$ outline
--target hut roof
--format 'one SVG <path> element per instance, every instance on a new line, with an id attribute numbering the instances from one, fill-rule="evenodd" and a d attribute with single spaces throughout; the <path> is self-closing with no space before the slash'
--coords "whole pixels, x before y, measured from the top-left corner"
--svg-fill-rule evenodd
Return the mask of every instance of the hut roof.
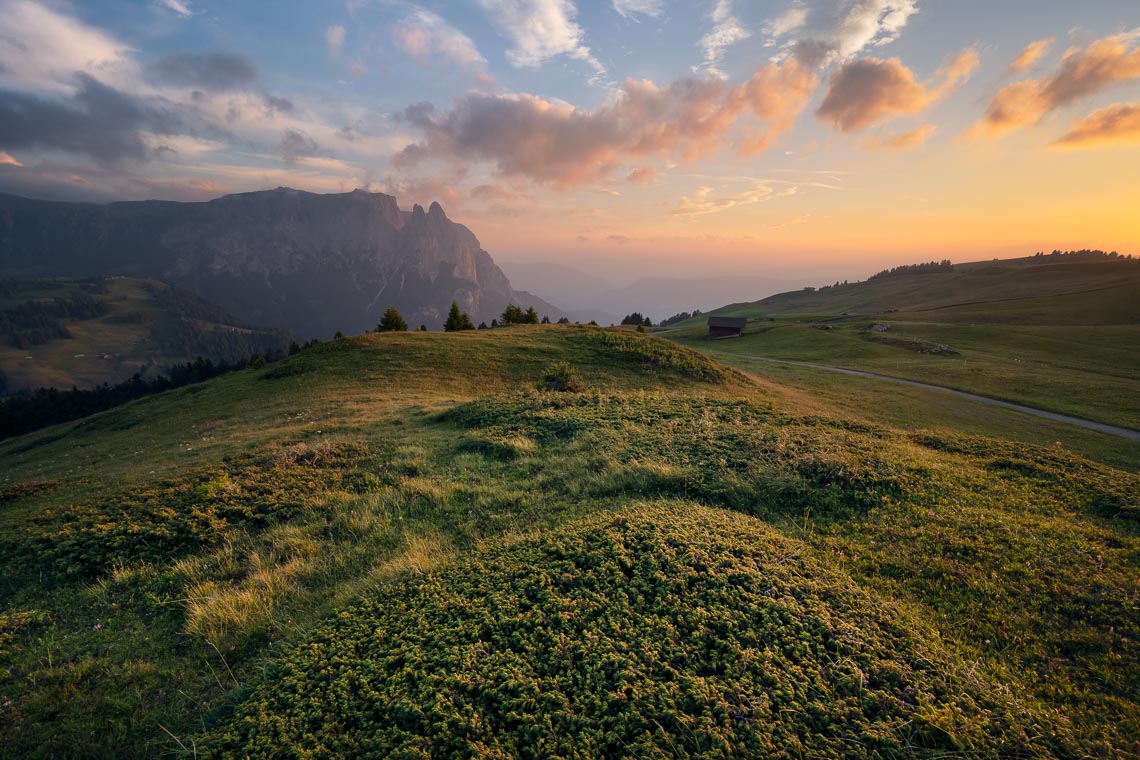
<path id="1" fill-rule="evenodd" d="M 709 317 L 707 323 L 709 327 L 733 328 L 740 329 L 744 329 L 747 324 L 747 318 L 717 317 Z"/>

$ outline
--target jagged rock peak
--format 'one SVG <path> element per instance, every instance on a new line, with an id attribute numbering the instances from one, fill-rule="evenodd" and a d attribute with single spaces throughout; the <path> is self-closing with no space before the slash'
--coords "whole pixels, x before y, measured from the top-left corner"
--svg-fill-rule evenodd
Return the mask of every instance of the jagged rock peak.
<path id="1" fill-rule="evenodd" d="M 78 277 L 99 274 L 146 274 L 189 289 L 251 323 L 287 327 L 306 337 L 326 337 L 336 332 L 357 332 L 369 329 L 387 306 L 394 306 L 412 322 L 440 328 L 450 303 L 456 299 L 475 321 L 490 321 L 509 303 L 531 305 L 556 318 L 559 310 L 511 287 L 509 281 L 469 229 L 448 219 L 439 202 L 402 211 L 393 196 L 361 189 L 320 195 L 286 187 L 225 196 L 205 203 L 123 202 L 110 207 L 90 204 L 50 203 L 0 195 L 0 274 L 19 272 L 25 276 Z"/>

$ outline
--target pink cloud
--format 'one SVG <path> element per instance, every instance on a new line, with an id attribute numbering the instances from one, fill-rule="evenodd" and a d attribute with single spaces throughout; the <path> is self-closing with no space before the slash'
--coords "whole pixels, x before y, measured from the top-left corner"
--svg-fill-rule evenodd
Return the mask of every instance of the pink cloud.
<path id="1" fill-rule="evenodd" d="M 607 180 L 623 165 L 648 159 L 698 159 L 731 149 L 746 155 L 765 149 L 776 137 L 788 131 L 818 85 L 817 76 L 794 60 L 761 68 L 750 80 L 734 87 L 714 78 L 681 78 L 662 88 L 648 81 L 627 80 L 613 100 L 591 112 L 529 94 L 467 93 L 448 111 L 439 113 L 430 105 L 413 106 L 404 112 L 403 120 L 421 132 L 423 140 L 402 150 L 397 160 L 403 168 L 429 156 L 451 161 L 490 162 L 501 175 L 520 176 L 562 188 Z"/>
<path id="2" fill-rule="evenodd" d="M 1018 74 L 1029 70 L 1038 60 L 1044 56 L 1055 41 L 1054 36 L 1046 39 L 1035 41 L 1027 45 L 1009 65 L 1006 70 L 1008 74 Z"/>
<path id="3" fill-rule="evenodd" d="M 628 173 L 626 179 L 630 182 L 636 184 L 651 184 L 658 174 L 658 170 L 653 167 L 640 167 L 632 170 Z"/>
<path id="4" fill-rule="evenodd" d="M 1140 36 L 1140 30 L 1129 33 L 1110 36 L 1094 42 L 1084 49 L 1075 49 L 1068 52 L 1052 75 L 1010 84 L 999 91 L 992 100 L 983 118 L 965 133 L 971 139 L 991 139 L 1037 123 L 1046 115 L 1057 109 L 1099 92 L 1117 83 L 1140 78 L 1140 49 L 1133 49 Z"/>
<path id="5" fill-rule="evenodd" d="M 898 116 L 920 113 L 972 75 L 980 65 L 976 51 L 967 50 L 947 60 L 929 83 L 918 82 L 912 71 L 897 58 L 885 60 L 865 58 L 854 61 L 842 67 L 833 75 L 825 98 L 816 114 L 822 120 L 831 122 L 842 132 L 854 132 Z"/>
<path id="6" fill-rule="evenodd" d="M 910 131 L 899 134 L 893 132 L 884 136 L 867 138 L 861 144 L 866 150 L 886 150 L 903 151 L 910 150 L 920 147 L 933 135 L 937 128 L 931 124 L 927 124 Z"/>

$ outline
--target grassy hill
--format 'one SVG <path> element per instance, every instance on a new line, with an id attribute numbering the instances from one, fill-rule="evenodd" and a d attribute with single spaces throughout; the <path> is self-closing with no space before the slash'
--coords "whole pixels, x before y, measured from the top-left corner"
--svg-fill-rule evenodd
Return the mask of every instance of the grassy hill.
<path id="1" fill-rule="evenodd" d="M 1139 477 L 1056 446 L 1034 446 L 934 429 L 914 432 L 867 421 L 770 383 L 758 383 L 687 348 L 631 332 L 567 326 L 539 326 L 450 334 L 367 335 L 318 345 L 275 365 L 232 374 L 0 444 L 0 589 L 0 754 L 31 756 L 346 754 L 536 756 L 591 754 L 902 757 L 916 754 L 1044 757 L 1134 754 L 1140 730 Z M 577 374 L 580 392 L 552 392 L 547 377 Z"/>
<path id="2" fill-rule="evenodd" d="M 793 314 L 821 317 L 890 315 L 895 319 L 926 321 L 1037 324 L 1108 325 L 1140 324 L 1140 261 L 1121 259 L 1084 259 L 1068 260 L 1064 257 L 1029 258 L 958 264 L 949 272 L 876 277 L 860 282 L 781 293 L 752 303 L 735 304 L 711 311 L 680 326 L 696 326 L 709 316 L 730 316 L 756 318 Z"/>
<path id="3" fill-rule="evenodd" d="M 285 350 L 292 337 L 284 331 L 252 329 L 214 305 L 160 281 L 123 277 L 86 279 L 0 280 L 0 393 L 40 387 L 85 388 L 121 382 L 137 372 L 150 372 L 162 366 L 193 361 L 197 356 L 233 361 L 272 350 Z"/>
<path id="4" fill-rule="evenodd" d="M 939 385 L 1122 427 L 1140 429 L 1140 261 L 1116 259 L 1070 260 L 1048 257 L 958 265 L 951 272 L 881 277 L 859 283 L 782 294 L 750 304 L 736 304 L 709 314 L 747 317 L 750 321 L 742 339 L 719 342 L 705 341 L 704 315 L 670 330 L 667 337 L 703 351 L 730 365 L 776 380 L 789 379 L 788 371 L 767 365 L 755 357 L 807 362 L 877 373 Z M 836 384 L 853 382 L 848 378 L 814 378 L 799 384 L 813 393 L 834 393 Z M 860 411 L 868 414 L 891 413 L 880 404 L 862 405 Z M 856 391 L 855 405 L 866 395 Z"/>

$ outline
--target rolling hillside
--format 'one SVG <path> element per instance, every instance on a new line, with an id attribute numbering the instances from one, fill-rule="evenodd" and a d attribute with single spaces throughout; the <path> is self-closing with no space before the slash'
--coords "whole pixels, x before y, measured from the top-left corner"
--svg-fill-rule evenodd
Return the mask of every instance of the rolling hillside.
<path id="1" fill-rule="evenodd" d="M 1043 257 L 957 265 L 949 272 L 876 277 L 864 282 L 782 294 L 750 304 L 731 305 L 669 329 L 667 337 L 703 351 L 728 364 L 765 377 L 786 378 L 787 371 L 775 369 L 764 360 L 803 362 L 862 371 L 923 382 L 1140 431 L 1140 261 L 1076 255 Z M 740 340 L 706 341 L 705 319 L 709 316 L 746 316 L 750 321 Z M 832 378 L 800 385 L 814 393 L 851 380 Z M 889 406 L 878 405 L 879 411 L 890 414 Z M 918 413 L 917 422 L 922 425 L 927 415 Z"/>
<path id="2" fill-rule="evenodd" d="M 890 313 L 893 318 L 919 321 L 1081 325 L 1140 324 L 1140 259 L 1092 259 L 1045 256 L 954 265 L 952 272 L 878 277 L 855 283 L 781 293 L 756 302 L 728 305 L 702 316 L 739 316 L 755 318 L 790 314 L 824 316 L 872 316 Z"/>
<path id="3" fill-rule="evenodd" d="M 74 386 L 82 389 L 124 381 L 137 372 L 157 371 L 161 366 L 192 361 L 198 356 L 231 362 L 257 354 L 286 349 L 293 338 L 287 331 L 258 329 L 242 323 L 222 309 L 191 294 L 158 281 L 124 277 L 81 279 L 0 280 L 0 364 L 5 386 L 0 392 L 15 392 L 26 388 L 53 387 L 66 390 Z"/>
<path id="4" fill-rule="evenodd" d="M 569 756 L 586 753 L 690 757 L 1122 756 L 1134 753 L 1140 729 L 1140 622 L 1136 609 L 1140 477 L 1057 447 L 1025 445 L 938 429 L 913 432 L 870 422 L 749 378 L 684 347 L 627 331 L 568 326 L 536 326 L 451 334 L 368 335 L 324 343 L 266 368 L 245 370 L 0 444 L 0 588 L 0 753 L 24 757 L 171 754 L 233 756 L 383 754 L 401 755 Z"/>

